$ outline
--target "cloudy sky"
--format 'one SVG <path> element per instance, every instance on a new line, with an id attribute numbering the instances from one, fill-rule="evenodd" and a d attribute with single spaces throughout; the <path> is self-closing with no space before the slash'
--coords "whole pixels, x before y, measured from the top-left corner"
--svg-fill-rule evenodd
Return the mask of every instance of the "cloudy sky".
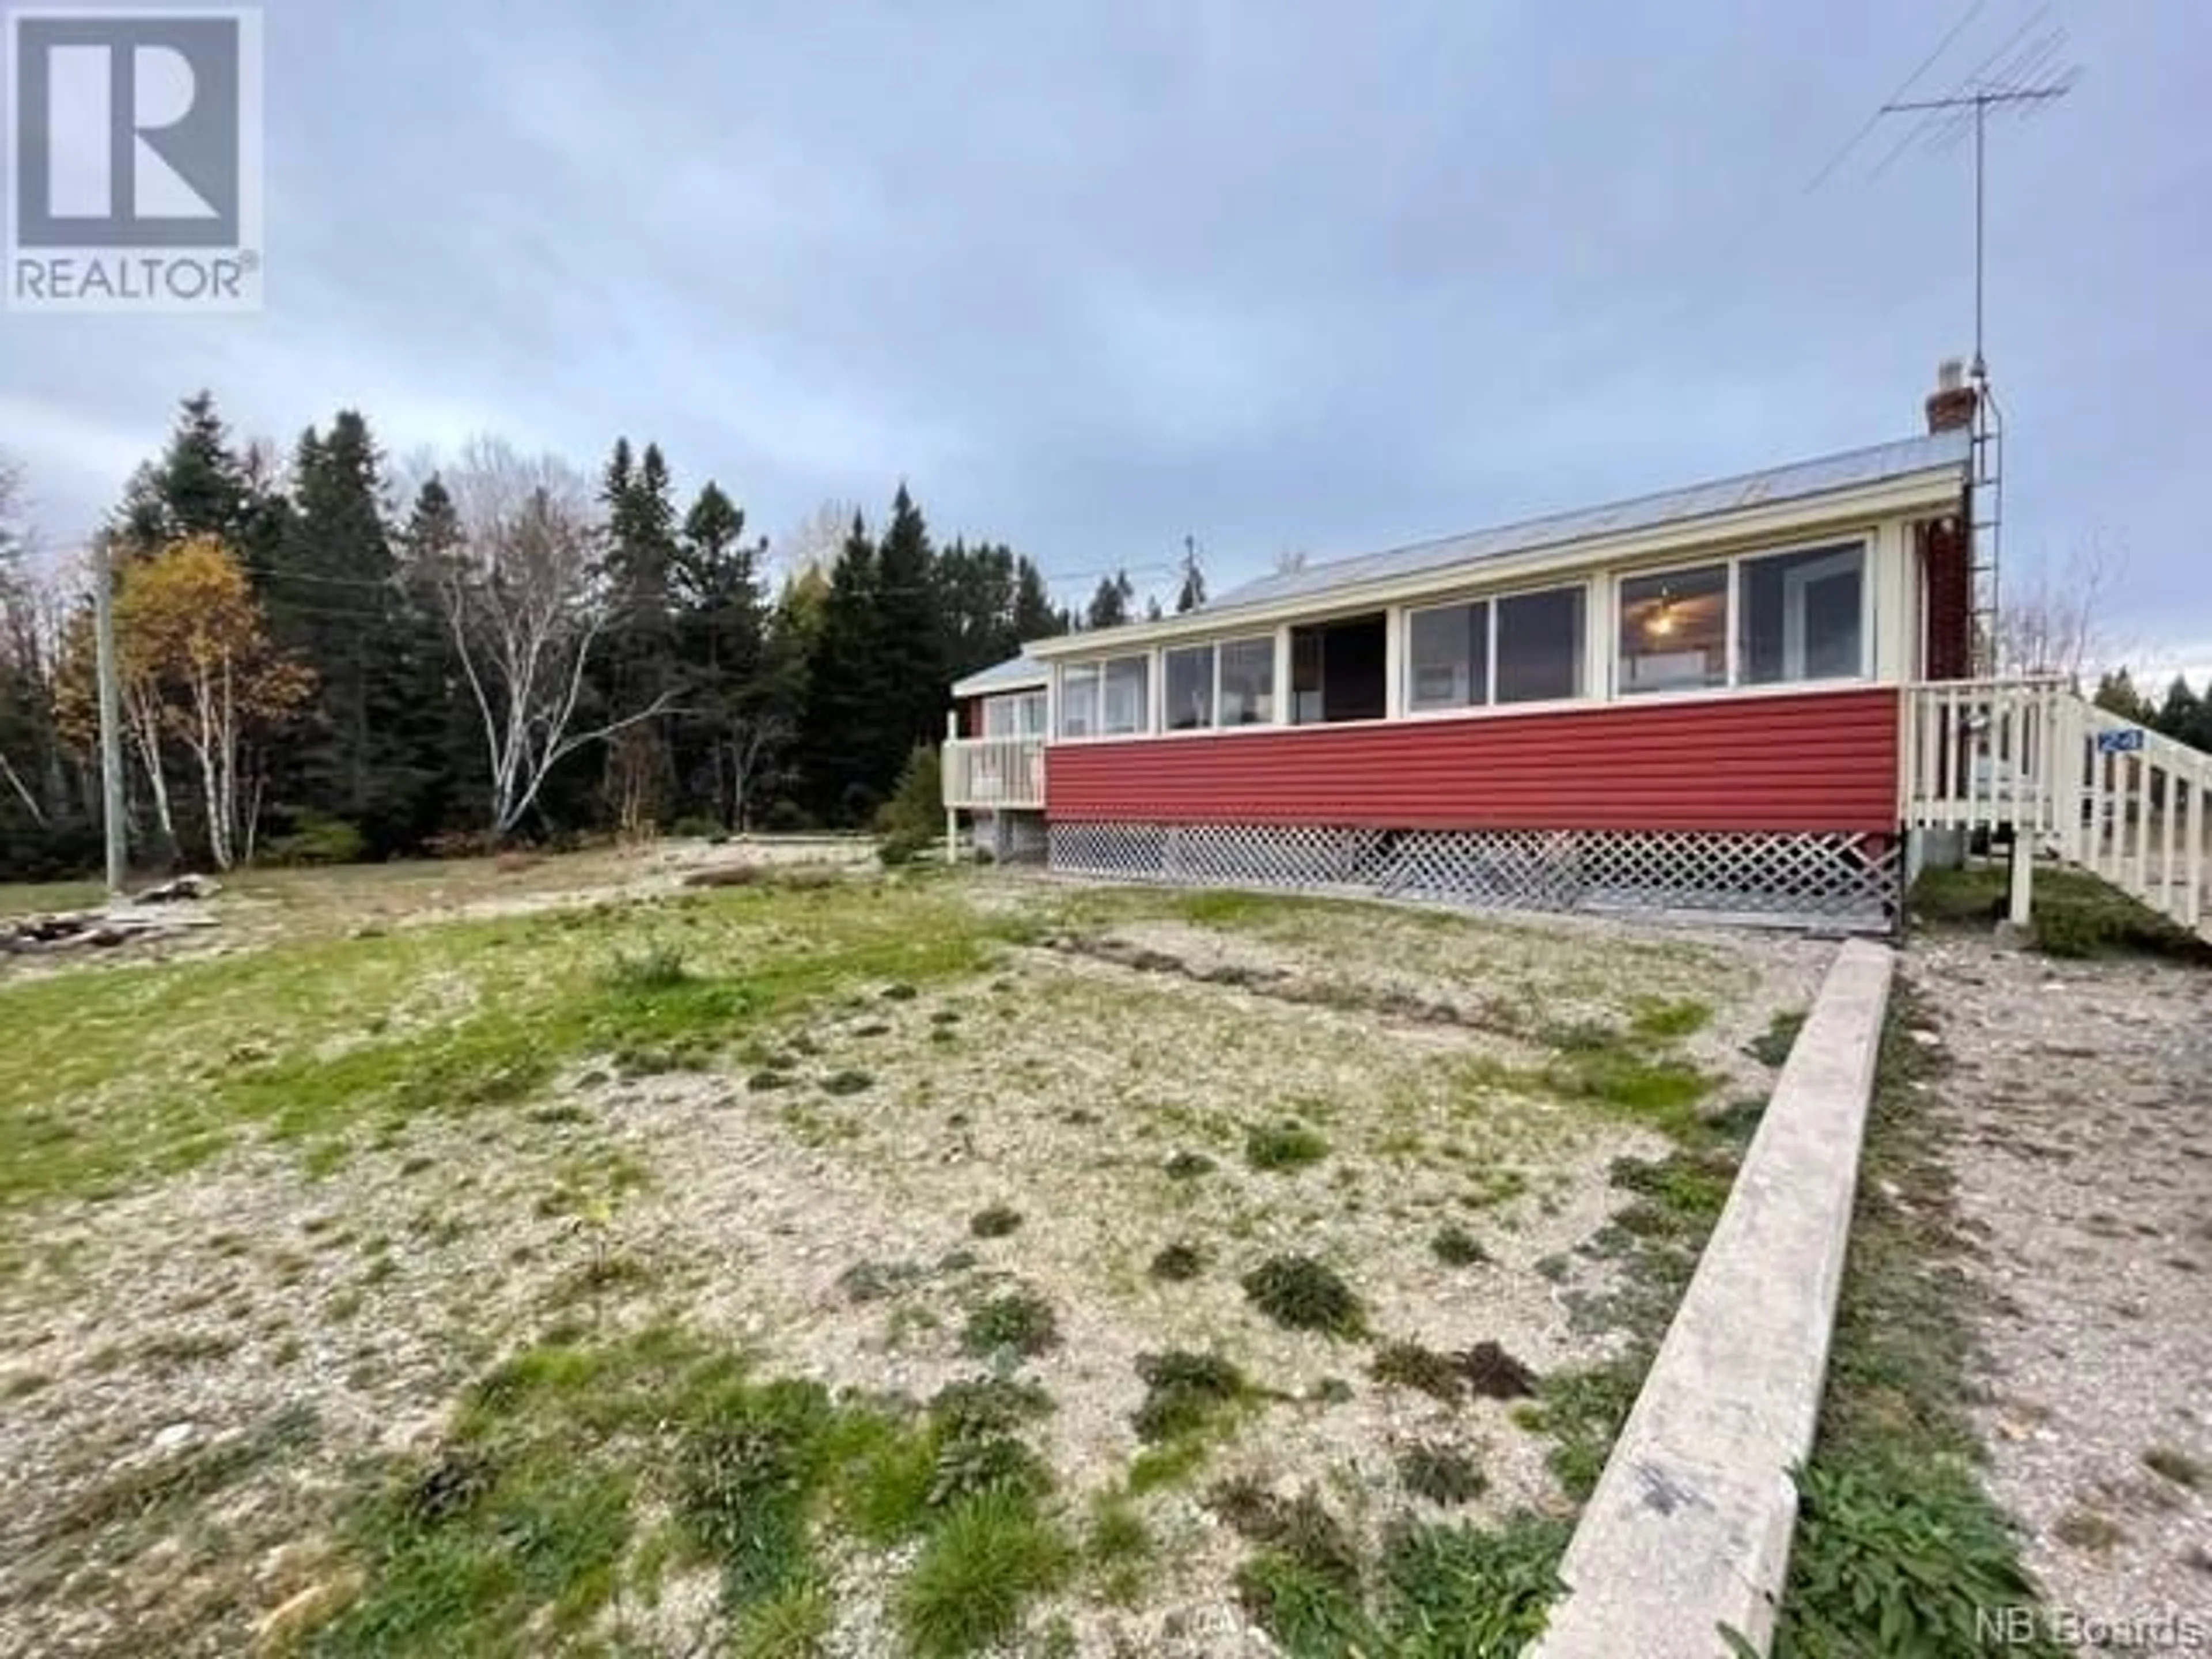
<path id="1" fill-rule="evenodd" d="M 268 307 L 242 319 L 0 317 L 0 447 L 25 463 L 49 542 L 80 538 L 164 433 L 179 395 L 206 384 L 241 434 L 279 438 L 353 404 L 397 453 L 490 429 L 594 465 L 617 433 L 660 441 L 687 485 L 714 475 L 774 533 L 830 498 L 878 505 L 908 477 L 937 528 L 1013 541 L 1075 599 L 1117 562 L 1154 586 L 1190 533 L 1219 587 L 1296 549 L 1324 557 L 1749 469 L 1916 431 L 1936 360 L 1972 343 L 1968 153 L 1906 154 L 1875 177 L 1894 130 L 1875 131 L 1816 190 L 1807 185 L 1960 16 L 1972 17 L 1917 91 L 1948 91 L 2017 33 L 2062 27 L 2085 79 L 2062 107 L 1992 133 L 1989 356 L 2006 407 L 2008 569 L 2061 568 L 2091 547 L 2118 569 L 2111 621 L 2144 654 L 2212 665 L 2204 476 L 2212 446 L 2212 9 L 2193 0 L 1781 3 L 1279 5 L 1239 0 L 908 0 L 908 4 L 284 0 L 267 8 Z"/>

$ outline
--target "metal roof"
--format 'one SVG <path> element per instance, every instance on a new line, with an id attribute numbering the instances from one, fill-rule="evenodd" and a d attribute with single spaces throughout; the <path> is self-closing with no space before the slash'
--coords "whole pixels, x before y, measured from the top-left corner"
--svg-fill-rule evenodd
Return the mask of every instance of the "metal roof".
<path id="1" fill-rule="evenodd" d="M 1017 690 L 1030 685 L 1042 686 L 1048 683 L 1050 672 L 1045 665 L 1024 653 L 965 677 L 951 688 L 953 697 L 967 697 L 993 691 Z"/>
<path id="2" fill-rule="evenodd" d="M 1585 508 L 1272 574 L 1227 591 L 1202 610 L 1209 614 L 1328 593 L 1334 591 L 1611 535 L 1651 530 L 1668 525 L 1864 487 L 1946 466 L 1964 466 L 1971 454 L 1971 432 L 1959 429 L 1903 440 L 1595 507 Z"/>

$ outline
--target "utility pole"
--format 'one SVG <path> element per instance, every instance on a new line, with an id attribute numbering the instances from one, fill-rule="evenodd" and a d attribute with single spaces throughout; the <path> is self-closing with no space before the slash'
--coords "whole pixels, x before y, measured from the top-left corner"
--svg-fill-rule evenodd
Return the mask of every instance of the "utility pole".
<path id="1" fill-rule="evenodd" d="M 94 557 L 99 729 L 103 792 L 106 884 L 111 899 L 120 898 L 125 886 L 127 856 L 125 834 L 118 676 L 114 635 L 112 563 L 108 538 L 103 533 L 94 541 Z"/>

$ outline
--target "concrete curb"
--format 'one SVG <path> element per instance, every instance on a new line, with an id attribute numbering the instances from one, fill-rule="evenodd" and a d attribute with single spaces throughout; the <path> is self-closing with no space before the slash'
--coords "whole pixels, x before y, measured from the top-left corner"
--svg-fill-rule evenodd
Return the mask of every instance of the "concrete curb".
<path id="1" fill-rule="evenodd" d="M 1782 1073 L 1719 1220 L 1567 1552 L 1561 1569 L 1566 1585 L 1534 1659 L 1723 1659 L 1736 1651 L 1721 1632 L 1733 1630 L 1762 1656 L 1769 1647 L 1795 1528 L 1797 1496 L 1788 1470 L 1808 1454 L 1816 1425 L 1856 1192 L 1857 1166 L 1894 965 L 1888 948 L 1857 939 L 1842 945 Z"/>

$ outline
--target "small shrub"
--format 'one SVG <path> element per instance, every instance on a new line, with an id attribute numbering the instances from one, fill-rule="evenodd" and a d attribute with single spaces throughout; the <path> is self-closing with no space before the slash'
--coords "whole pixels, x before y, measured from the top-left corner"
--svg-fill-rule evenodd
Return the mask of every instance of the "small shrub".
<path id="1" fill-rule="evenodd" d="M 969 1231 L 975 1237 L 988 1239 L 1005 1237 L 1017 1231 L 1024 1222 L 1019 1212 L 1002 1204 L 987 1207 L 973 1215 L 969 1222 Z"/>
<path id="2" fill-rule="evenodd" d="M 861 1070 L 846 1069 L 833 1073 L 823 1079 L 821 1086 L 825 1093 L 838 1097 L 850 1096 L 863 1092 L 873 1086 L 874 1079 L 871 1074 Z"/>
<path id="3" fill-rule="evenodd" d="M 647 992 L 672 988 L 689 981 L 690 975 L 682 948 L 670 942 L 659 942 L 638 951 L 617 951 L 605 970 L 605 979 L 612 988 L 631 992 Z"/>
<path id="4" fill-rule="evenodd" d="M 1169 1282 L 1182 1282 L 1195 1279 L 1201 1273 L 1206 1264 L 1204 1253 L 1197 1247 L 1186 1243 L 1178 1242 L 1164 1247 L 1152 1258 L 1148 1268 L 1149 1275 L 1155 1279 Z"/>
<path id="5" fill-rule="evenodd" d="M 1476 1343 L 1458 1358 L 1471 1391 L 1478 1397 L 1503 1400 L 1528 1397 L 1535 1392 L 1536 1378 L 1526 1365 L 1497 1343 L 1487 1340 Z"/>
<path id="6" fill-rule="evenodd" d="M 1310 1257 L 1281 1256 L 1269 1259 L 1241 1281 L 1249 1299 L 1273 1322 L 1289 1329 L 1314 1331 L 1336 1338 L 1357 1337 L 1365 1331 L 1364 1312 L 1358 1297 L 1334 1271 Z"/>
<path id="7" fill-rule="evenodd" d="M 991 1492 L 963 1503 L 935 1529 L 893 1598 L 893 1613 L 910 1650 L 922 1659 L 955 1659 L 1003 1642 L 1013 1635 L 1030 1601 L 1062 1582 L 1071 1559 L 1066 1544 L 1036 1513 L 1033 1504 L 1010 1494 Z"/>
<path id="8" fill-rule="evenodd" d="M 886 866 L 908 863 L 939 843 L 945 819 L 939 751 L 927 745 L 918 745 L 911 753 L 891 795 L 875 815 L 875 825 L 879 836 L 878 856 Z"/>
<path id="9" fill-rule="evenodd" d="M 1306 1167 L 1328 1156 L 1328 1145 L 1322 1136 L 1302 1125 L 1291 1122 L 1279 1125 L 1254 1127 L 1248 1132 L 1244 1150 L 1246 1160 L 1255 1169 L 1273 1171 L 1287 1171 Z"/>
<path id="10" fill-rule="evenodd" d="M 1467 1395 L 1467 1380 L 1453 1357 L 1413 1342 L 1393 1342 L 1378 1349 L 1370 1364 L 1370 1373 L 1377 1381 L 1394 1386 L 1410 1388 L 1449 1403 L 1456 1403 Z"/>
<path id="11" fill-rule="evenodd" d="M 754 1092 L 769 1092 L 789 1087 L 793 1080 L 790 1074 L 773 1068 L 764 1068 L 751 1074 L 747 1080 L 748 1090 Z"/>
<path id="12" fill-rule="evenodd" d="M 1034 1382 L 1012 1378 L 988 1376 L 958 1380 L 945 1385 L 931 1400 L 927 1409 L 931 1419 L 950 1435 L 983 1436 L 1008 1433 L 1024 1422 L 1048 1414 L 1053 1408 L 1052 1400 L 1043 1389 Z"/>
<path id="13" fill-rule="evenodd" d="M 1413 1494 L 1442 1506 L 1455 1506 L 1473 1501 L 1487 1489 L 1487 1480 L 1472 1459 L 1452 1447 L 1424 1443 L 1401 1449 L 1396 1461 L 1401 1481 Z"/>
<path id="14" fill-rule="evenodd" d="M 1469 1266 L 1486 1263 L 1492 1259 L 1484 1246 L 1465 1230 L 1455 1225 L 1448 1225 L 1437 1232 L 1431 1240 L 1431 1251 L 1437 1261 L 1448 1266 Z"/>
<path id="15" fill-rule="evenodd" d="M 1140 1440 L 1156 1443 L 1193 1433 L 1208 1425 L 1222 1410 L 1246 1397 L 1249 1387 L 1234 1363 L 1220 1357 L 1178 1350 L 1139 1357 L 1134 1366 L 1147 1391 L 1131 1421 Z"/>
<path id="16" fill-rule="evenodd" d="M 1008 1353 L 1031 1358 L 1055 1347 L 1060 1340 L 1055 1316 L 1049 1304 L 1032 1291 L 1018 1291 L 994 1297 L 972 1310 L 963 1333 L 962 1346 L 969 1354 L 984 1357 Z"/>
<path id="17" fill-rule="evenodd" d="M 1217 1166 L 1213 1159 L 1201 1153 L 1186 1151 L 1175 1154 L 1168 1159 L 1164 1166 L 1164 1171 L 1170 1179 L 1180 1181 L 1195 1180 L 1213 1171 Z"/>
<path id="18" fill-rule="evenodd" d="M 289 866 L 318 866 L 361 862 L 366 853 L 366 842 L 362 833 L 352 823 L 302 808 L 291 813 L 291 831 L 264 842 L 260 855 L 268 863 Z"/>
<path id="19" fill-rule="evenodd" d="M 706 815 L 694 813 L 679 817 L 671 824 L 667 832 L 671 837 L 679 839 L 707 839 L 725 833 L 724 826 L 717 818 Z"/>

